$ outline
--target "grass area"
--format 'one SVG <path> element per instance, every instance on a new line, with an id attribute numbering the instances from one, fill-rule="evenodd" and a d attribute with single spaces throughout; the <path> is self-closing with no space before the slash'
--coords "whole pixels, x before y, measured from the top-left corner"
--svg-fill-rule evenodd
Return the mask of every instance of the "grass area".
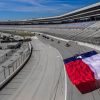
<path id="1" fill-rule="evenodd" d="M 0 32 L 7 33 L 14 35 L 17 35 L 25 37 L 26 36 L 34 36 L 35 34 L 28 31 L 16 30 L 0 30 Z"/>

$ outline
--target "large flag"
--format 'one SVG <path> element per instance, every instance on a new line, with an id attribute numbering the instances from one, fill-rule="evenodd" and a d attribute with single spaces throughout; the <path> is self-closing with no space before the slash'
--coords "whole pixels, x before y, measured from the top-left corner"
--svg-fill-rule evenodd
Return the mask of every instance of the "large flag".
<path id="1" fill-rule="evenodd" d="M 95 51 L 92 51 L 78 55 L 74 56 L 75 57 L 68 58 L 64 60 L 66 71 L 69 77 L 69 78 L 74 85 L 79 89 L 81 93 L 87 93 L 92 91 L 100 87 L 100 54 L 99 54 Z"/>

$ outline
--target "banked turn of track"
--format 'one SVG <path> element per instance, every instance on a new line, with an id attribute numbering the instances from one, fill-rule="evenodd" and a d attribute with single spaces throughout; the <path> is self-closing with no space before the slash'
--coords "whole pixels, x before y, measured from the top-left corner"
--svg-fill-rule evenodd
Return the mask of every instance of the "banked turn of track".
<path id="1" fill-rule="evenodd" d="M 48 38 L 44 38 L 43 35 L 44 35 L 46 36 L 46 34 L 42 34 L 41 32 L 40 36 L 38 33 L 37 35 L 39 39 L 43 42 L 47 44 L 49 44 L 57 48 L 61 54 L 63 58 L 63 59 L 71 57 L 76 54 L 79 54 L 94 50 L 98 52 L 99 53 L 100 53 L 100 49 L 99 47 L 97 48 L 96 46 L 89 45 L 85 45 L 85 43 L 81 44 L 83 43 L 80 44 L 74 43 L 73 42 L 69 44 L 72 45 L 68 47 L 66 46 L 67 40 L 66 40 L 59 38 L 54 37 L 50 35 L 47 35 L 47 37 L 50 37 Z M 84 94 L 81 94 L 77 88 L 71 83 L 68 77 L 67 78 L 67 79 L 65 83 L 67 84 L 66 87 L 67 85 L 66 96 L 66 100 L 100 100 L 100 89 L 98 89 L 94 91 Z M 60 41 L 60 43 L 57 42 Z M 91 46 L 91 48 L 89 47 Z"/>
<path id="2" fill-rule="evenodd" d="M 33 53 L 30 60 L 29 61 L 21 71 L 18 75 L 17 74 L 8 85 L 1 91 L 0 92 L 0 100 L 35 100 L 65 100 L 65 75 L 63 63 L 61 56 L 57 49 L 56 49 L 48 44 L 45 44 L 40 41 L 40 40 L 35 37 L 35 38 L 32 39 Z M 26 75 L 25 73 L 26 71 Z M 21 81 L 22 80 L 24 81 Z M 6 96 L 3 96 L 4 95 Z"/>
<path id="3" fill-rule="evenodd" d="M 66 78 L 63 62 L 63 60 L 64 59 L 74 55 L 74 54 L 86 52 L 94 49 L 92 48 L 86 47 L 81 45 L 77 46 L 77 44 L 72 44 L 71 47 L 66 47 L 66 42 L 64 41 L 60 41 L 60 44 L 58 44 L 58 40 L 52 37 L 48 38 L 50 39 L 44 39 L 41 34 L 40 36 L 35 37 L 32 39 L 33 53 L 31 58 L 29 62 L 27 63 L 23 69 L 21 74 L 19 73 L 11 82 L 11 84 L 9 84 L 1 91 L 0 92 L 0 100 L 40 100 L 99 100 L 100 98 L 100 91 L 99 89 L 92 92 L 86 94 L 82 94 L 77 90 L 75 86 L 74 87 L 70 81 L 69 80 L 67 76 Z M 22 76 L 22 73 L 26 71 L 26 69 L 29 69 L 28 70 L 27 74 Z M 6 94 L 6 97 L 3 97 L 4 94 Z M 16 84 L 18 84 L 18 86 L 16 89 Z M 51 41 L 52 38 L 55 41 Z M 24 80 L 22 81 L 21 81 L 23 78 L 24 76 Z M 13 93 L 10 96 L 9 94 Z M 54 48 L 55 46 L 57 48 Z M 54 47 L 52 47 L 53 45 Z M 97 52 L 99 52 L 98 50 Z M 60 52 L 61 54 L 60 56 Z M 7 88 L 7 92 L 6 90 Z M 7 96 L 8 95 L 8 98 Z"/>

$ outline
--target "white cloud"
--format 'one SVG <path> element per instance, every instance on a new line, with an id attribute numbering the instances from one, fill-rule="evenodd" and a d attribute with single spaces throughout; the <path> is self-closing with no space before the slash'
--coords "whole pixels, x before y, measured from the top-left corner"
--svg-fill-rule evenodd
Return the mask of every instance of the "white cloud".
<path id="1" fill-rule="evenodd" d="M 44 5 L 45 0 L 10 0 L 10 2 L 4 2 L 0 4 L 0 11 L 7 11 L 22 12 L 26 13 L 25 12 L 27 13 L 28 12 L 34 13 L 38 15 L 39 14 L 44 14 L 47 15 L 45 14 L 49 15 L 47 14 L 52 15 L 59 15 L 69 11 L 72 9 L 75 9 L 76 7 L 77 6 L 68 5 L 70 4 L 60 3 L 51 5 L 47 4 L 49 5 Z M 31 4 L 31 6 L 29 5 L 21 4 L 23 5 L 18 5 L 18 3 L 26 3 Z M 53 0 L 49 1 L 51 0 L 46 0 L 46 4 L 47 2 L 51 2 L 52 4 Z M 56 0 L 55 1 L 56 3 Z"/>
<path id="2" fill-rule="evenodd" d="M 34 5 L 37 6 L 42 6 L 44 5 L 40 4 L 39 0 L 13 0 L 15 1 L 24 3 L 31 4 L 34 6 Z"/>

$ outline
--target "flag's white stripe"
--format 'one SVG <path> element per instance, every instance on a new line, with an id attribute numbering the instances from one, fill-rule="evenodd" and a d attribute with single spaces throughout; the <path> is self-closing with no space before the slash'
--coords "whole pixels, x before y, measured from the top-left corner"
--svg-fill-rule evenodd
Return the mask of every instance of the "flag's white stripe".
<path id="1" fill-rule="evenodd" d="M 90 57 L 83 59 L 82 59 L 84 63 L 85 61 L 86 65 L 87 63 L 90 68 L 94 73 L 95 79 L 100 79 L 100 54 L 96 54 L 98 55 L 94 55 Z"/>

